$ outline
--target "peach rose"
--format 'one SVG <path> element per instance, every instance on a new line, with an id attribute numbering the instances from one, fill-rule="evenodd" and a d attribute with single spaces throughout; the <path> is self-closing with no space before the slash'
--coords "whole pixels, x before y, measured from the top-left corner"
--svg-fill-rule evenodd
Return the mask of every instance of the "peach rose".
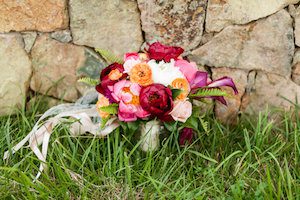
<path id="1" fill-rule="evenodd" d="M 179 96 L 177 96 L 176 100 L 185 100 L 188 95 L 190 91 L 190 89 L 188 81 L 184 78 L 176 78 L 171 84 L 172 87 L 176 89 L 181 89 L 182 91 Z"/>
<path id="2" fill-rule="evenodd" d="M 192 115 L 192 106 L 191 102 L 187 101 L 188 100 L 182 101 L 180 101 L 176 100 L 178 101 L 174 101 L 174 105 L 173 110 L 169 113 L 173 118 L 175 121 L 179 121 L 185 123 L 188 118 Z"/>
<path id="3" fill-rule="evenodd" d="M 130 81 L 134 83 L 137 83 L 142 86 L 147 86 L 153 83 L 152 76 L 152 72 L 148 64 L 144 63 L 141 63 L 136 65 L 131 69 L 130 74 Z"/>
<path id="4" fill-rule="evenodd" d="M 102 107 L 104 107 L 109 105 L 109 99 L 104 96 L 105 95 L 99 94 L 98 97 L 98 101 L 96 105 L 97 110 L 101 118 L 107 118 L 109 115 L 110 114 L 103 111 L 99 109 Z"/>

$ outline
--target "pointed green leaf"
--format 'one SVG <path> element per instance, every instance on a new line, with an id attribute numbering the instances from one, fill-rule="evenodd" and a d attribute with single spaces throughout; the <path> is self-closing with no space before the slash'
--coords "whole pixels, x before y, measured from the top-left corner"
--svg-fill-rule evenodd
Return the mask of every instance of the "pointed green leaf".
<path id="1" fill-rule="evenodd" d="M 118 56 L 115 55 L 111 52 L 107 50 L 101 49 L 95 49 L 95 51 L 99 53 L 109 64 L 117 62 L 116 63 L 124 64 L 123 63 L 123 59 L 118 57 Z"/>
<path id="2" fill-rule="evenodd" d="M 83 77 L 79 79 L 78 82 L 88 84 L 86 85 L 95 86 L 97 85 L 101 82 L 97 79 L 94 79 L 89 77 Z"/>
<path id="3" fill-rule="evenodd" d="M 118 104 L 114 104 L 116 103 L 112 104 L 111 104 L 107 106 L 100 107 L 99 109 L 104 112 L 114 115 L 115 114 L 117 114 L 118 110 Z"/>

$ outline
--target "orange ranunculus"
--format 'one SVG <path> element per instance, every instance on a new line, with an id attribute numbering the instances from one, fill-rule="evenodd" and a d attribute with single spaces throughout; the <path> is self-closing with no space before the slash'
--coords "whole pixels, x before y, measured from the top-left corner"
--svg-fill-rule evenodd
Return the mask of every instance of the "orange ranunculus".
<path id="1" fill-rule="evenodd" d="M 182 91 L 179 96 L 177 96 L 176 100 L 186 100 L 184 99 L 188 96 L 190 89 L 188 81 L 184 78 L 176 78 L 171 84 L 172 87 L 176 89 L 181 89 Z"/>
<path id="2" fill-rule="evenodd" d="M 102 107 L 110 105 L 109 104 L 109 99 L 102 95 L 99 95 L 97 104 L 96 105 L 97 110 L 101 118 L 107 118 L 109 115 L 110 114 L 99 109 Z"/>
<path id="3" fill-rule="evenodd" d="M 108 77 L 110 80 L 117 80 L 122 77 L 123 74 L 117 69 L 112 70 L 109 74 Z"/>
<path id="4" fill-rule="evenodd" d="M 152 77 L 152 73 L 151 69 L 148 64 L 144 63 L 141 63 L 136 65 L 131 69 L 130 74 L 130 81 L 134 83 L 137 83 L 142 86 L 147 86 L 153 83 Z"/>

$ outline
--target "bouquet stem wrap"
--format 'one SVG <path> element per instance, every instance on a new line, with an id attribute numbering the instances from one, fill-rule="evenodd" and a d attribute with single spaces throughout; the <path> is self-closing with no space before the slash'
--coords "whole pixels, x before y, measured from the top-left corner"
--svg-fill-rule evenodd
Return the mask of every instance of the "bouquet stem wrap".
<path id="1" fill-rule="evenodd" d="M 161 130 L 161 126 L 158 120 L 153 120 L 141 125 L 141 149 L 146 152 L 149 151 L 154 151 L 158 149 L 159 145 L 159 135 Z"/>

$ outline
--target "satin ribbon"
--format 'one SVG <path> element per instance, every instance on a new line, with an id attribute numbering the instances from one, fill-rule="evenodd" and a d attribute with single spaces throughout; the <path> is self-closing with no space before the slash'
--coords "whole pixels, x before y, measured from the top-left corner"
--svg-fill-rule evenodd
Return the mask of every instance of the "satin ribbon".
<path id="1" fill-rule="evenodd" d="M 65 122 L 70 122 L 69 117 L 77 120 L 70 125 L 70 134 L 73 136 L 79 136 L 84 134 L 89 133 L 95 136 L 101 137 L 105 137 L 116 129 L 120 126 L 118 122 L 116 117 L 112 118 L 108 121 L 103 129 L 100 128 L 99 122 L 93 122 L 92 119 L 95 118 L 99 118 L 98 114 L 94 105 L 70 104 L 63 104 L 54 107 L 50 109 L 42 115 L 35 125 L 30 133 L 22 140 L 10 150 L 6 151 L 3 158 L 4 160 L 8 158 L 22 148 L 28 142 L 31 149 L 40 161 L 39 171 L 35 177 L 34 181 L 38 179 L 43 171 L 46 167 L 46 162 L 47 154 L 50 138 L 53 132 L 53 130 L 56 126 Z M 39 147 L 42 145 L 41 150 Z"/>

